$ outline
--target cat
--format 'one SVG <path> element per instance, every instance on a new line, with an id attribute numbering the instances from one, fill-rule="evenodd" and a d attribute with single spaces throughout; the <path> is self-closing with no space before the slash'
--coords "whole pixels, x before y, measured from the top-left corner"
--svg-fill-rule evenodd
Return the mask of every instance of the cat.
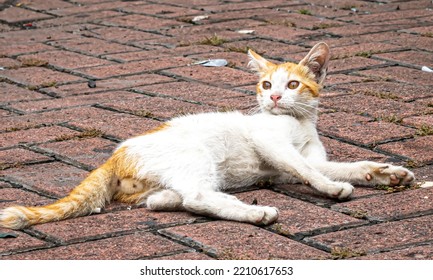
<path id="1" fill-rule="evenodd" d="M 154 211 L 188 211 L 198 214 L 223 219 L 262 225 L 267 225 L 276 221 L 279 214 L 276 207 L 246 204 L 227 192 L 271 178 L 278 183 L 294 180 L 305 183 L 326 196 L 341 200 L 349 199 L 356 185 L 408 185 L 414 182 L 414 173 L 403 167 L 369 161 L 351 162 L 328 162 L 324 147 L 319 138 L 316 128 L 319 92 L 325 79 L 330 56 L 328 44 L 322 42 L 315 45 L 298 64 L 288 62 L 280 64 L 274 64 L 253 51 L 247 51 L 250 58 L 249 66 L 260 76 L 257 86 L 257 99 L 261 113 L 246 115 L 236 112 L 224 112 L 206 113 L 177 117 L 146 133 L 121 143 L 108 160 L 93 172 L 65 197 L 47 206 L 37 207 L 13 206 L 0 211 L 0 225 L 7 228 L 20 229 L 36 224 L 91 214 L 100 211 L 103 206 L 112 200 L 135 204 L 142 204 Z"/>

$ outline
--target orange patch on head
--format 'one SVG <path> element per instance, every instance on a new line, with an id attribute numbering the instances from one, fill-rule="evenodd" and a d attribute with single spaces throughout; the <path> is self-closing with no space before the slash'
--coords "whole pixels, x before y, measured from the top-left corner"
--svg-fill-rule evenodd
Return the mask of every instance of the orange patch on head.
<path id="1" fill-rule="evenodd" d="M 308 67 L 302 65 L 290 63 L 281 64 L 286 70 L 288 73 L 292 73 L 296 75 L 300 78 L 300 82 L 301 84 L 299 92 L 301 93 L 306 90 L 307 90 L 311 93 L 313 97 L 318 97 L 321 86 L 315 82 L 314 77 L 315 79 L 314 74 L 310 71 Z"/>

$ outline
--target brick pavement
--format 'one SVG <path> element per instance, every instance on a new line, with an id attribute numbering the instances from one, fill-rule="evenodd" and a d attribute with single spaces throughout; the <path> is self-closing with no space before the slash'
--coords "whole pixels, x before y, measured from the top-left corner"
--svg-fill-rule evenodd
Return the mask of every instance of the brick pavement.
<path id="1" fill-rule="evenodd" d="M 210 0 L 114 1 L 8 0 L 0 2 L 0 115 L 0 208 L 15 204 L 40 205 L 65 195 L 91 170 L 103 162 L 120 141 L 158 125 L 162 121 L 182 113 L 237 109 L 247 112 L 255 105 L 254 88 L 256 76 L 247 69 L 246 48 L 251 47 L 275 61 L 297 61 L 318 41 L 327 41 L 333 54 L 327 84 L 322 94 L 321 111 L 318 127 L 331 159 L 351 161 L 366 159 L 401 164 L 412 168 L 419 181 L 433 181 L 433 74 L 420 71 L 422 65 L 433 67 L 433 6 L 430 0 L 401 1 L 387 0 L 376 1 L 344 0 L 331 1 L 305 0 L 284 1 Z M 423 189 L 357 188 L 352 200 L 340 203 L 320 196 L 302 185 L 272 185 L 261 188 L 256 186 L 235 195 L 245 201 L 274 205 L 280 208 L 281 215 L 277 223 L 266 227 L 209 219 L 187 213 L 164 213 L 118 204 L 109 205 L 101 214 L 35 226 L 17 233 L 17 238 L 0 238 L 0 259 L 337 259 L 346 258 L 369 259 L 433 259 L 433 188 Z M 230 62 L 226 68 L 204 68 L 190 63 L 209 58 L 225 58 Z M 202 15 L 209 17 L 195 22 L 193 17 Z M 1 232 L 14 232 L 0 227 Z M 239 30 L 255 30 L 245 34 Z"/>

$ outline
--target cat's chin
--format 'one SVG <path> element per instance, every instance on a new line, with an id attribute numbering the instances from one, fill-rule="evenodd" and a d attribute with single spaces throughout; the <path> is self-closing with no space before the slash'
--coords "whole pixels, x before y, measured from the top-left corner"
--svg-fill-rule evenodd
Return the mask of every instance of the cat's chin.
<path id="1" fill-rule="evenodd" d="M 265 108 L 265 111 L 271 114 L 276 115 L 292 115 L 291 112 L 294 113 L 289 109 L 288 109 L 280 107 L 271 107 L 269 108 Z"/>

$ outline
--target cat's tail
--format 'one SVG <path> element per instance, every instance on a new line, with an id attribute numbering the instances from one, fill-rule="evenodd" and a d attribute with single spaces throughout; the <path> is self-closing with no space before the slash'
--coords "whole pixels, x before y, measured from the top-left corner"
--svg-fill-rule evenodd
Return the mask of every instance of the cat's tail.
<path id="1" fill-rule="evenodd" d="M 49 205 L 38 207 L 13 206 L 0 211 L 0 226 L 13 229 L 19 229 L 27 227 L 31 225 L 61 220 L 71 217 L 83 216 L 99 210 L 109 201 L 113 195 L 111 185 L 114 175 L 114 167 L 113 160 L 109 160 L 93 172 L 65 197 Z"/>

